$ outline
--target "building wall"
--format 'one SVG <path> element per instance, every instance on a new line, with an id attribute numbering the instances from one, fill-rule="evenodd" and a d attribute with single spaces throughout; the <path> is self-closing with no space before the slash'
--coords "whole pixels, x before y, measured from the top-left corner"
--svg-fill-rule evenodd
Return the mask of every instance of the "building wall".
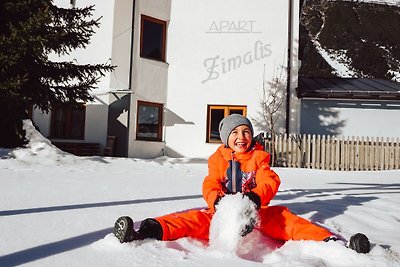
<path id="1" fill-rule="evenodd" d="M 255 122 L 260 122 L 260 102 L 262 90 L 264 67 L 265 69 L 265 83 L 270 82 L 274 76 L 283 69 L 284 75 L 287 63 L 288 25 L 288 2 L 276 0 L 270 1 L 259 0 L 248 2 L 243 1 L 183 0 L 173 0 L 171 8 L 171 19 L 168 29 L 167 61 L 169 65 L 168 74 L 168 97 L 167 101 L 165 138 L 167 155 L 174 156 L 199 157 L 207 157 L 215 150 L 218 144 L 206 143 L 207 104 L 234 105 L 247 105 L 247 116 Z M 294 43 L 298 38 L 297 27 L 295 25 L 293 35 Z M 256 128 L 256 133 L 264 129 Z M 298 14 L 298 10 L 294 10 L 294 14 Z M 286 84 L 286 76 L 282 82 Z"/>
<path id="2" fill-rule="evenodd" d="M 33 120 L 43 136 L 50 139 L 52 141 L 77 142 L 99 143 L 103 149 L 106 144 L 107 138 L 108 95 L 108 94 L 105 95 L 96 95 L 94 102 L 86 105 L 85 129 L 85 133 L 84 140 L 79 140 L 57 139 L 51 138 L 50 134 L 51 122 L 51 112 L 47 113 L 44 113 L 36 109 L 33 112 Z"/>
<path id="3" fill-rule="evenodd" d="M 166 104 L 167 96 L 168 76 L 169 62 L 164 62 L 142 58 L 140 56 L 140 29 L 141 15 L 146 15 L 161 20 L 169 22 L 170 20 L 171 0 L 136 0 L 134 12 L 134 28 L 133 41 L 132 68 L 131 79 L 132 89 L 129 119 L 128 146 L 128 157 L 154 158 L 163 155 L 165 146 L 164 137 L 162 142 L 153 142 L 136 140 L 136 120 L 137 100 Z M 167 45 L 166 51 L 170 50 Z M 167 29 L 167 39 L 169 34 Z"/>
<path id="4" fill-rule="evenodd" d="M 81 63 L 106 63 L 111 57 L 111 64 L 117 66 L 115 71 L 100 81 L 99 88 L 106 91 L 120 92 L 124 98 L 123 104 L 112 92 L 107 96 L 97 93 L 96 103 L 87 103 L 85 141 L 105 144 L 107 133 L 112 134 L 113 130 L 108 121 L 110 117 L 110 106 L 113 105 L 116 124 L 120 126 L 118 133 L 126 145 L 126 152 L 121 148 L 121 156 L 149 158 L 163 155 L 193 157 L 208 157 L 219 145 L 206 143 L 207 105 L 247 105 L 247 115 L 255 124 L 262 123 L 259 113 L 263 83 L 268 84 L 282 72 L 282 83 L 286 84 L 286 72 L 288 49 L 288 2 L 276 0 L 256 0 L 249 2 L 230 0 L 134 0 L 105 1 L 79 0 L 76 6 L 96 5 L 95 17 L 103 16 L 100 26 L 87 49 L 79 50 L 61 60 L 74 59 Z M 140 18 L 141 14 L 167 21 L 166 62 L 162 62 L 140 58 Z M 164 104 L 164 125 L 162 142 L 136 141 L 136 113 L 138 100 L 160 103 Z M 298 3 L 294 3 L 291 62 L 293 66 L 291 82 L 292 88 L 296 88 L 298 29 Z M 34 119 L 46 137 L 50 131 L 50 115 L 34 111 Z M 293 113 L 291 121 L 296 125 L 296 104 L 291 104 Z M 70 1 L 56 0 L 56 4 L 68 7 Z M 256 134 L 265 129 L 255 127 Z M 280 122 L 280 128 L 284 127 L 284 118 Z M 123 105 L 130 105 L 127 111 Z"/>
<path id="5" fill-rule="evenodd" d="M 290 94 L 290 104 L 289 113 L 290 111 L 289 120 L 289 133 L 298 133 L 300 130 L 300 121 L 301 99 L 297 98 L 297 94 L 296 90 L 298 82 L 298 71 L 300 67 L 300 60 L 298 59 L 299 39 L 299 15 L 300 1 L 291 0 L 293 6 L 292 9 L 292 32 L 291 36 L 292 52 L 290 56 L 291 66 Z"/>
<path id="6" fill-rule="evenodd" d="M 112 23 L 113 27 L 112 34 L 112 51 L 111 62 L 116 68 L 113 72 L 110 79 L 110 88 L 121 90 L 122 89 L 129 89 L 129 80 L 131 44 L 132 24 L 133 0 L 118 0 L 115 4 L 113 12 L 114 16 L 114 19 Z"/>
<path id="7" fill-rule="evenodd" d="M 313 134 L 347 136 L 364 136 L 398 138 L 400 135 L 400 126 L 398 122 L 400 115 L 400 102 L 370 101 L 342 100 L 331 100 L 303 99 L 301 107 L 301 127 L 300 132 L 303 134 Z"/>
<path id="8" fill-rule="evenodd" d="M 95 9 L 92 18 L 97 19 L 101 17 L 99 28 L 94 28 L 95 33 L 92 37 L 89 45 L 84 49 L 76 49 L 68 55 L 60 55 L 52 54 L 48 57 L 53 61 L 74 61 L 80 64 L 99 64 L 110 63 L 112 42 L 113 44 L 112 30 L 113 20 L 114 0 L 101 2 L 93 0 L 79 0 L 75 2 L 77 7 L 83 7 L 91 5 L 95 5 Z M 86 104 L 85 133 L 85 139 L 78 141 L 100 143 L 103 148 L 107 140 L 107 133 L 108 93 L 111 73 L 107 73 L 105 77 L 100 78 L 97 88 L 92 92 L 95 98 L 95 102 Z M 33 121 L 39 128 L 42 135 L 46 137 L 50 138 L 51 117 L 51 113 L 45 114 L 38 110 L 33 110 Z M 70 1 L 64 0 L 55 0 L 54 3 L 58 6 L 66 8 L 70 8 Z M 77 141 L 75 140 L 61 140 L 64 141 Z M 53 141 L 62 141 L 53 139 Z"/>

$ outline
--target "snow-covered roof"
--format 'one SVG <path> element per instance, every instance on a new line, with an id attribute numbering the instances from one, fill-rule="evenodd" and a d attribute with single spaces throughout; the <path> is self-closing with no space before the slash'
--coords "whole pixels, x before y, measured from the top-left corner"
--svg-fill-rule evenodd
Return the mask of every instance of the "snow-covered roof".
<path id="1" fill-rule="evenodd" d="M 390 80 L 359 78 L 313 78 L 299 77 L 298 83 L 297 94 L 299 98 L 329 98 L 352 99 L 361 99 L 384 100 L 400 100 L 400 83 Z"/>

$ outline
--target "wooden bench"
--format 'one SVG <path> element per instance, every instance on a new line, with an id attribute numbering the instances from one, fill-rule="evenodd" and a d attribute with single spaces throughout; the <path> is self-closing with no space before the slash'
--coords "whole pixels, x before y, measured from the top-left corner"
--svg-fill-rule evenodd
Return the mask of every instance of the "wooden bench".
<path id="1" fill-rule="evenodd" d="M 78 156 L 93 156 L 97 155 L 100 156 L 102 155 L 99 143 L 94 143 L 74 142 L 52 142 L 55 146 L 64 151 Z"/>

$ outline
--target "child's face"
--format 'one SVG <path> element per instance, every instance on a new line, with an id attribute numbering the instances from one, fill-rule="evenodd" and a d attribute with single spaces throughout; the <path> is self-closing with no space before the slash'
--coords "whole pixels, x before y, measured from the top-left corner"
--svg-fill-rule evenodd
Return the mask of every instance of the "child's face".
<path id="1" fill-rule="evenodd" d="M 250 128 L 246 125 L 241 125 L 237 127 L 230 133 L 230 134 L 228 138 L 228 146 L 232 149 L 237 153 L 241 153 L 246 152 L 249 148 L 251 144 L 252 140 L 252 136 Z"/>

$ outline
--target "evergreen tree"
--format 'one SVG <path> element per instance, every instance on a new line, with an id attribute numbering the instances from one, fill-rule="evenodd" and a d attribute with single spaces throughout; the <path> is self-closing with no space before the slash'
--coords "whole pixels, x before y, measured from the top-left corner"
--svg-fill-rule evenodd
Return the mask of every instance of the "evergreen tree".
<path id="1" fill-rule="evenodd" d="M 99 27 L 99 19 L 95 20 L 91 18 L 94 6 L 66 9 L 55 6 L 52 0 L 1 0 L 0 5 L 0 147 L 13 147 L 20 146 L 25 142 L 22 127 L 22 120 L 29 117 L 29 111 L 34 107 L 38 108 L 44 112 L 50 111 L 55 105 L 67 103 L 74 105 L 79 101 L 87 102 L 93 100 L 89 92 L 94 88 L 100 77 L 105 75 L 107 71 L 112 71 L 114 67 L 107 64 L 80 65 L 75 62 L 53 62 L 49 60 L 49 54 L 67 55 L 77 48 L 84 48 L 89 44 L 91 36 L 95 33 L 93 27 Z"/>

